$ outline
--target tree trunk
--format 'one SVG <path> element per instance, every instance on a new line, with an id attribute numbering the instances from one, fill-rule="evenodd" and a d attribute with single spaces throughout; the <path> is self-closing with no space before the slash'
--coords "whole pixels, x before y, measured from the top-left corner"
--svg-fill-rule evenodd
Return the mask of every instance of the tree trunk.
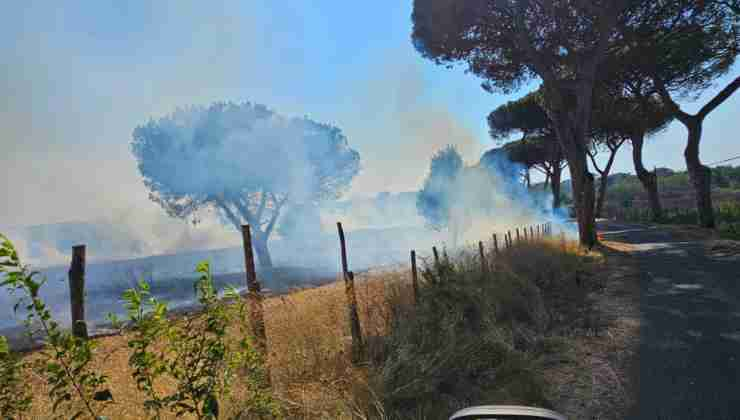
<path id="1" fill-rule="evenodd" d="M 551 184 L 551 188 L 553 197 L 553 209 L 558 209 L 561 205 L 561 177 L 562 169 L 559 161 L 552 166 Z"/>
<path id="2" fill-rule="evenodd" d="M 560 124 L 556 125 L 557 135 L 566 156 L 570 170 L 573 199 L 577 218 L 580 244 L 590 248 L 596 243 L 595 216 L 595 201 L 594 178 L 588 169 L 588 151 L 585 141 L 585 127 L 579 127 L 577 121 L 562 115 L 559 120 Z"/>
<path id="3" fill-rule="evenodd" d="M 656 174 L 645 169 L 642 160 L 642 151 L 644 140 L 644 133 L 639 133 L 631 136 L 633 152 L 633 162 L 636 174 L 643 186 L 648 196 L 649 203 L 651 210 L 652 220 L 656 222 L 663 218 L 663 212 L 659 196 L 657 178 Z"/>
<path id="4" fill-rule="evenodd" d="M 595 201 L 594 176 L 588 171 L 585 150 L 582 153 L 573 155 L 569 160 L 569 164 L 571 168 L 571 178 L 573 194 L 579 231 L 579 240 L 581 244 L 590 247 L 594 245 L 596 241 L 595 220 Z"/>
<path id="5" fill-rule="evenodd" d="M 691 182 L 695 191 L 695 197 L 699 219 L 700 226 L 708 228 L 714 228 L 715 224 L 714 213 L 711 194 L 711 169 L 700 162 L 699 155 L 699 146 L 702 129 L 702 122 L 699 118 L 693 117 L 684 122 L 689 132 L 687 145 L 684 152 L 687 168 Z"/>
<path id="6" fill-rule="evenodd" d="M 598 218 L 602 217 L 603 212 L 603 208 L 606 196 L 607 187 L 608 179 L 607 175 L 603 175 L 600 177 L 600 181 L 596 206 L 595 213 L 595 217 Z"/>
<path id="7" fill-rule="evenodd" d="M 267 244 L 267 240 L 265 238 L 263 233 L 255 229 L 253 237 L 253 246 L 259 262 L 260 267 L 265 268 L 272 268 L 273 265 Z"/>
<path id="8" fill-rule="evenodd" d="M 611 142 L 614 140 L 608 140 L 607 144 L 610 154 L 607 162 L 603 170 L 600 170 L 596 162 L 594 155 L 589 152 L 589 155 L 592 161 L 594 168 L 600 173 L 600 178 L 599 193 L 597 199 L 595 213 L 595 217 L 602 217 L 603 207 L 605 202 L 608 185 L 608 178 L 617 152 L 625 140 L 620 140 L 616 143 Z"/>
<path id="9" fill-rule="evenodd" d="M 740 89 L 740 76 L 738 76 L 700 109 L 698 113 L 694 115 L 687 114 L 673 101 L 662 80 L 654 78 L 655 83 L 662 98 L 673 111 L 674 116 L 685 125 L 688 131 L 688 139 L 684 154 L 690 179 L 694 187 L 700 227 L 714 228 L 715 224 L 711 193 L 711 169 L 701 164 L 699 157 L 699 145 L 701 138 L 703 120 L 715 109 L 730 97 L 736 90 Z"/>
<path id="10" fill-rule="evenodd" d="M 593 79 L 587 76 L 595 74 L 595 63 L 593 68 L 584 72 L 585 77 L 572 89 L 561 86 L 552 78 L 544 78 L 545 98 L 547 102 L 548 113 L 554 126 L 556 137 L 567 159 L 571 174 L 571 181 L 579 231 L 579 240 L 580 244 L 590 248 L 596 243 L 596 236 L 594 210 L 595 203 L 594 176 L 589 172 L 587 158 L 588 151 L 587 142 L 588 125 L 591 117 L 593 86 Z M 565 99 L 571 96 L 577 100 L 574 108 Z"/>

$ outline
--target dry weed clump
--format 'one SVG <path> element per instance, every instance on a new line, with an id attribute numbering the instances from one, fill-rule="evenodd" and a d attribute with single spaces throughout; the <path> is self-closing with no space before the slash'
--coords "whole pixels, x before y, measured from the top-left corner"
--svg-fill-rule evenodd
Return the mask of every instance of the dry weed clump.
<path id="1" fill-rule="evenodd" d="M 473 404 L 516 403 L 552 407 L 553 403 L 549 397 L 544 368 L 555 360 L 562 360 L 569 350 L 569 337 L 601 328 L 588 296 L 597 286 L 589 281 L 584 272 L 599 256 L 581 251 L 564 241 L 537 241 L 517 244 L 495 255 L 486 255 L 483 262 L 474 250 L 466 250 L 426 268 L 418 305 L 394 312 L 404 316 L 389 323 L 391 329 L 385 340 L 385 358 L 371 369 L 371 382 L 389 418 L 413 418 L 442 419 L 460 407 Z"/>

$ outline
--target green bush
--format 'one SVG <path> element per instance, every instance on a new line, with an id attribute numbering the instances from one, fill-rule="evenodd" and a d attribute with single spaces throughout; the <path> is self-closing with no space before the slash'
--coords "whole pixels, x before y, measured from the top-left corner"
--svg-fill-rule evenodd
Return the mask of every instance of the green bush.
<path id="1" fill-rule="evenodd" d="M 107 377 L 94 371 L 91 366 L 96 342 L 74 336 L 70 331 L 62 330 L 58 322 L 52 318 L 51 312 L 39 295 L 39 291 L 44 282 L 35 280 L 36 272 L 32 272 L 22 264 L 14 246 L 4 235 L 0 234 L 0 273 L 5 274 L 0 286 L 5 287 L 12 293 L 20 292 L 23 296 L 16 305 L 16 309 L 25 302 L 27 313 L 26 323 L 30 336 L 39 333 L 44 334 L 45 342 L 44 348 L 40 353 L 41 357 L 33 362 L 33 369 L 45 379 L 49 387 L 48 395 L 53 404 L 53 415 L 59 410 L 68 414 L 73 418 L 85 418 L 100 419 L 105 409 L 112 401 L 112 395 L 107 386 Z M 30 397 L 21 399 L 19 407 L 29 408 L 32 401 Z M 7 363 L 12 363 L 13 355 L 8 351 L 8 355 L 2 357 Z M 18 369 L 19 365 L 8 365 L 9 370 Z"/>
<path id="2" fill-rule="evenodd" d="M 129 362 L 138 389 L 145 394 L 145 408 L 158 420 L 166 410 L 180 416 L 190 414 L 199 419 L 224 418 L 223 403 L 226 398 L 239 407 L 236 413 L 230 413 L 230 418 L 279 418 L 281 413 L 270 392 L 262 358 L 251 344 L 245 302 L 232 287 L 226 296 L 236 303 L 228 303 L 218 298 L 208 263 L 200 263 L 195 271 L 200 275 L 194 286 L 202 309 L 200 313 L 173 320 L 167 318 L 167 305 L 151 296 L 148 283 L 141 281 L 137 286 L 125 292 L 123 297 L 128 311 L 130 335 L 128 345 L 132 350 Z M 3 418 L 20 418 L 31 408 L 32 396 L 23 377 L 25 367 L 32 367 L 49 385 L 49 396 L 55 417 L 104 419 L 103 412 L 114 400 L 108 385 L 108 377 L 94 371 L 91 364 L 95 356 L 96 341 L 76 337 L 61 328 L 38 293 L 44 281 L 35 281 L 36 274 L 23 265 L 12 243 L 0 233 L 0 271 L 4 276 L 0 284 L 11 292 L 23 294 L 16 308 L 25 302 L 28 313 L 26 323 L 30 334 L 41 333 L 46 343 L 39 356 L 27 365 L 19 355 L 11 351 L 5 338 L 0 336 L 0 406 Z M 155 385 L 163 377 L 176 384 L 174 392 L 164 395 L 157 392 Z M 235 336 L 227 332 L 229 325 L 238 325 L 239 333 Z M 114 325 L 120 323 L 113 316 Z"/>
<path id="3" fill-rule="evenodd" d="M 226 297 L 237 301 L 232 307 L 218 299 L 208 263 L 203 262 L 195 269 L 200 275 L 194 286 L 203 311 L 195 316 L 185 316 L 178 324 L 167 319 L 167 305 L 150 295 L 149 285 L 143 281 L 138 286 L 125 292 L 123 296 L 131 325 L 132 336 L 128 344 L 133 351 L 129 360 L 138 388 L 146 394 L 145 407 L 159 418 L 162 411 L 170 411 L 179 416 L 190 413 L 199 419 L 219 419 L 224 399 L 233 397 L 233 386 L 236 382 L 241 386 L 240 393 L 249 395 L 243 414 L 266 416 L 279 416 L 279 409 L 272 400 L 267 387 L 263 360 L 252 344 L 246 331 L 242 330 L 238 340 L 229 340 L 227 333 L 228 326 L 234 324 L 241 326 L 247 325 L 245 304 L 235 289 L 227 290 Z M 177 385 L 175 391 L 167 395 L 161 395 L 155 391 L 154 384 L 164 376 Z"/>
<path id="4" fill-rule="evenodd" d="M 719 224 L 718 229 L 719 234 L 722 239 L 727 239 L 740 241 L 740 222 L 735 222 L 733 223 L 723 223 Z"/>
<path id="5" fill-rule="evenodd" d="M 13 419 L 22 419 L 24 413 L 31 407 L 32 397 L 29 384 L 23 380 L 22 373 L 26 366 L 19 355 L 12 352 L 5 337 L 0 336 L 0 412 L 4 418 Z"/>
<path id="6" fill-rule="evenodd" d="M 737 226 L 740 221 L 740 203 L 734 202 L 723 202 L 714 208 L 715 221 L 721 235 L 731 235 L 737 230 Z M 670 209 L 664 209 L 664 214 L 660 223 L 673 224 L 696 224 L 698 220 L 698 212 L 694 209 Z M 651 216 L 650 209 L 628 209 L 625 213 L 625 218 L 627 221 L 640 222 L 651 222 Z"/>

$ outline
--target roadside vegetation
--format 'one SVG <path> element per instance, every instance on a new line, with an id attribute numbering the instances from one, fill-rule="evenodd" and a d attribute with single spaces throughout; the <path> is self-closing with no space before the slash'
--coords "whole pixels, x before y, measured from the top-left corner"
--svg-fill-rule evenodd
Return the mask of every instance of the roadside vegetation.
<path id="1" fill-rule="evenodd" d="M 688 173 L 684 171 L 676 171 L 666 168 L 657 168 L 657 181 L 659 191 L 664 200 L 680 201 L 686 207 L 693 207 L 693 192 Z M 636 176 L 627 174 L 616 174 L 609 177 L 609 186 L 610 190 L 608 199 L 613 205 L 621 206 L 635 198 L 643 199 L 645 195 L 643 188 Z M 713 191 L 718 196 L 718 201 L 722 201 L 721 194 L 740 194 L 740 166 L 717 166 L 712 169 L 712 179 Z M 678 207 L 668 202 L 666 208 Z"/>
<path id="2" fill-rule="evenodd" d="M 565 360 L 572 347 L 571 337 L 596 333 L 601 326 L 598 315 L 588 297 L 598 284 L 586 280 L 581 271 L 598 261 L 596 255 L 582 255 L 555 242 L 517 245 L 497 257 L 491 255 L 493 265 L 484 270 L 474 251 L 464 252 L 453 258 L 443 258 L 438 265 L 431 264 L 424 272 L 425 283 L 416 306 L 392 304 L 394 317 L 383 340 L 382 356 L 371 373 L 381 405 L 391 418 L 443 419 L 460 407 L 478 404 L 523 404 L 554 408 L 553 393 L 559 392 L 549 387 L 545 374 L 552 362 Z"/>
<path id="3" fill-rule="evenodd" d="M 716 231 L 719 238 L 740 241 L 740 203 L 736 202 L 724 202 L 715 207 L 714 212 L 717 224 Z M 671 209 L 666 211 L 663 217 L 657 223 L 680 225 L 695 225 L 698 215 L 695 209 Z M 635 209 L 624 212 L 625 220 L 636 222 L 651 222 L 649 213 L 641 209 Z"/>
<path id="4" fill-rule="evenodd" d="M 610 193 L 609 200 L 611 209 L 627 221 L 640 222 L 654 222 L 666 224 L 687 225 L 696 225 L 699 215 L 693 204 L 693 199 L 689 176 L 686 171 L 674 171 L 664 168 L 660 168 L 658 177 L 659 191 L 664 204 L 663 213 L 657 221 L 647 207 L 640 204 L 645 202 L 641 186 L 635 176 L 622 174 L 610 181 Z M 730 166 L 719 166 L 712 169 L 712 184 L 716 187 L 712 190 L 715 197 L 714 213 L 716 222 L 716 231 L 719 237 L 723 239 L 740 240 L 740 171 L 740 167 Z"/>
<path id="5" fill-rule="evenodd" d="M 563 409 L 565 382 L 576 383 L 592 373 L 574 357 L 579 340 L 599 336 L 606 326 L 592 296 L 604 287 L 598 274 L 605 262 L 599 253 L 585 253 L 563 239 L 550 239 L 522 243 L 487 256 L 483 266 L 476 248 L 424 263 L 416 303 L 407 268 L 357 274 L 357 289 L 360 317 L 367 344 L 366 361 L 352 365 L 344 290 L 341 282 L 269 298 L 264 302 L 269 353 L 265 362 L 254 349 L 242 299 L 235 295 L 216 301 L 207 264 L 199 264 L 196 285 L 204 309 L 192 314 L 169 316 L 165 303 L 151 298 L 145 281 L 124 294 L 129 320 L 119 335 L 83 341 L 60 330 L 60 339 L 41 350 L 19 356 L 2 346 L 2 404 L 19 412 L 15 418 L 44 418 L 53 413 L 67 419 L 79 412 L 81 418 L 174 418 L 179 412 L 186 418 L 315 418 L 442 419 L 465 404 L 518 403 Z M 66 359 L 82 360 L 81 369 L 65 372 L 47 368 Z M 95 381 L 83 394 L 71 392 L 94 371 Z M 24 273 L 17 262 L 4 272 Z M 58 377 L 62 377 L 66 392 L 60 393 Z M 6 241 L 3 255 L 12 254 Z M 568 366 L 568 376 L 558 373 Z M 48 367 L 39 371 L 40 362 Z"/>

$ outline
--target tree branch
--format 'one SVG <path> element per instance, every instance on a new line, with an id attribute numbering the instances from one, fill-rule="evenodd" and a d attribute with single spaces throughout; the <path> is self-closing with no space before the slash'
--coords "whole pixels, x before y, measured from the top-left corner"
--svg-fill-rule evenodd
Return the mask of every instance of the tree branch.
<path id="1" fill-rule="evenodd" d="M 740 86 L 740 76 L 738 76 L 705 105 L 701 109 L 696 116 L 701 120 L 702 120 L 717 107 L 721 104 L 733 94 Z"/>
<path id="2" fill-rule="evenodd" d="M 612 141 L 607 141 L 606 144 L 609 149 L 612 153 L 616 153 L 616 152 L 622 145 L 626 140 L 626 138 L 622 138 L 616 142 Z"/>
<path id="3" fill-rule="evenodd" d="M 656 88 L 662 100 L 665 102 L 667 107 L 673 115 L 675 115 L 680 121 L 684 122 L 690 119 L 690 115 L 683 111 L 680 107 L 672 98 L 665 85 L 661 79 L 653 75 L 653 81 Z"/>
<path id="4" fill-rule="evenodd" d="M 264 209 L 266 205 L 266 194 L 263 189 L 260 193 L 261 199 L 259 207 L 256 214 L 256 222 L 261 223 L 262 216 Z"/>
<path id="5" fill-rule="evenodd" d="M 619 147 L 617 145 L 617 147 L 613 149 L 610 146 L 610 155 L 607 163 L 605 167 L 603 172 L 599 173 L 603 176 L 609 173 L 614 161 L 616 154 L 617 151 Z M 623 139 L 619 144 L 621 147 L 621 145 L 624 141 Z"/>
<path id="6" fill-rule="evenodd" d="M 239 212 L 243 218 L 247 220 L 247 221 L 253 229 L 259 229 L 259 221 L 254 219 L 254 216 L 248 208 L 248 207 L 241 203 L 239 199 L 235 199 L 237 200 L 233 200 L 234 204 Z"/>
<path id="7" fill-rule="evenodd" d="M 287 202 L 288 198 L 288 194 L 281 200 L 277 200 L 277 197 L 272 193 L 270 193 L 274 202 L 276 203 L 269 223 L 265 229 L 265 239 L 267 239 L 271 233 L 274 227 L 281 210 L 282 206 Z"/>
<path id="8" fill-rule="evenodd" d="M 241 219 L 237 218 L 235 214 L 231 210 L 228 206 L 223 199 L 216 197 L 215 200 L 216 205 L 222 209 L 226 216 L 229 221 L 234 225 L 237 230 L 241 230 Z"/>
<path id="9" fill-rule="evenodd" d="M 521 1 L 516 3 L 518 7 L 512 17 L 514 22 L 513 35 L 515 41 L 524 52 L 528 55 L 534 66 L 535 70 L 545 82 L 554 82 L 554 78 L 551 73 L 551 70 L 533 46 L 529 37 L 529 32 L 524 24 L 524 17 L 526 14 L 527 1 Z"/>
<path id="10" fill-rule="evenodd" d="M 730 9 L 734 14 L 736 14 L 740 15 L 740 2 L 720 1 L 719 3 Z"/>
<path id="11" fill-rule="evenodd" d="M 541 168 L 539 165 L 533 165 L 532 167 L 536 170 L 543 174 L 548 175 L 550 174 L 550 169 L 544 164 L 543 163 Z"/>
<path id="12" fill-rule="evenodd" d="M 594 167 L 599 173 L 599 174 L 603 175 L 603 172 L 599 167 L 596 162 L 595 157 L 596 153 L 590 150 L 587 150 L 587 155 L 589 156 L 592 163 Z"/>

